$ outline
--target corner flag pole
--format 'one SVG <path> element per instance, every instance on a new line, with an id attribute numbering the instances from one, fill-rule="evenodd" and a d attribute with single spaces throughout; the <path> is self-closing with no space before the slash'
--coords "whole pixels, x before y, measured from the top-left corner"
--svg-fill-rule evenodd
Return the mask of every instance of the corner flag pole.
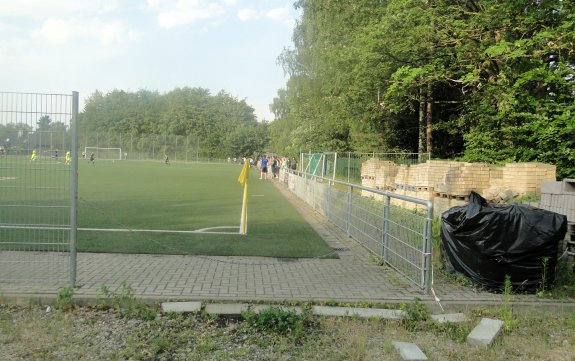
<path id="1" fill-rule="evenodd" d="M 243 167 L 239 177 L 238 182 L 244 186 L 243 198 L 241 215 L 240 226 L 240 234 L 245 235 L 247 234 L 247 205 L 248 185 L 249 173 L 250 165 L 248 161 L 246 160 Z"/>

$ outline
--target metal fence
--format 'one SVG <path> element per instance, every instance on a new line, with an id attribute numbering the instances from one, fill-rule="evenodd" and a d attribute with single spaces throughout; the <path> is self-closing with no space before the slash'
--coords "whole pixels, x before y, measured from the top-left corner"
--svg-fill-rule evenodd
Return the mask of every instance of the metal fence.
<path id="1" fill-rule="evenodd" d="M 35 282 L 48 283 L 60 286 L 68 281 L 74 285 L 76 270 L 76 255 L 75 251 L 77 172 L 75 126 L 78 114 L 78 92 L 68 95 L 0 92 L 0 282 Z"/>
<path id="2" fill-rule="evenodd" d="M 86 148 L 121 148 L 122 158 L 128 160 L 162 160 L 165 154 L 169 156 L 172 161 L 214 161 L 208 155 L 206 151 L 201 148 L 199 138 L 192 136 L 160 135 L 151 134 L 145 135 L 137 135 L 109 132 L 107 133 L 84 133 L 79 136 L 79 144 L 80 152 Z"/>
<path id="3" fill-rule="evenodd" d="M 307 173 L 290 171 L 281 175 L 280 179 L 284 179 L 289 189 L 364 247 L 419 287 L 427 292 L 430 287 L 431 268 L 432 226 L 433 210 L 431 202 L 322 177 Z"/>
<path id="4" fill-rule="evenodd" d="M 430 153 L 377 153 L 373 152 L 369 153 L 345 152 L 311 152 L 300 154 L 300 170 L 307 173 L 322 177 L 343 181 L 348 183 L 361 184 L 361 165 L 368 160 L 373 158 L 391 161 L 397 164 L 405 164 L 409 165 L 423 163 L 431 159 Z"/>

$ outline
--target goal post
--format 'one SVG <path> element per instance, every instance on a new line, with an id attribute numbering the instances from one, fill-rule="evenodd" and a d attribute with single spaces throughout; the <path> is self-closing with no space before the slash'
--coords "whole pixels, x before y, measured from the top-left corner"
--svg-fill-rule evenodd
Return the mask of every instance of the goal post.
<path id="1" fill-rule="evenodd" d="M 122 153 L 122 148 L 112 148 L 90 147 L 85 147 L 83 155 L 87 160 L 90 156 L 90 154 L 94 153 L 96 160 L 123 160 Z"/>

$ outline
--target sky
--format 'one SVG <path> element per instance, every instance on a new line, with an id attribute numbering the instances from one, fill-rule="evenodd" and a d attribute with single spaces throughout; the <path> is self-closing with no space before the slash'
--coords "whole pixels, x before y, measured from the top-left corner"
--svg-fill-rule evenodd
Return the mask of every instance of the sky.
<path id="1" fill-rule="evenodd" d="M 298 13 L 293 7 L 292 0 L 13 0 L 0 0 L 0 91 L 67 94 L 77 90 L 80 94 L 80 110 L 87 98 L 97 90 L 107 93 L 115 89 L 133 92 L 143 89 L 165 93 L 178 87 L 199 87 L 207 89 L 214 95 L 222 90 L 253 107 L 258 120 L 274 120 L 269 107 L 280 88 L 285 87 L 287 78 L 277 60 L 283 49 L 293 47 L 291 39 Z"/>

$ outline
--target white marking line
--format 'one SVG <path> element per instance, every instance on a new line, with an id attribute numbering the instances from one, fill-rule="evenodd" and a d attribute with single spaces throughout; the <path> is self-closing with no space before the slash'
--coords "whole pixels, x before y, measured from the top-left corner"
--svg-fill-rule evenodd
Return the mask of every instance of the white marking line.
<path id="1" fill-rule="evenodd" d="M 85 231 L 90 231 L 113 232 L 131 232 L 154 233 L 167 233 L 190 234 L 198 234 L 202 233 L 217 234 L 239 234 L 239 228 L 238 226 L 223 226 L 221 227 L 213 227 L 187 231 L 179 230 L 165 230 L 143 229 L 109 229 L 87 228 L 78 228 L 78 230 Z M 226 228 L 238 229 L 236 232 L 214 231 L 217 229 L 228 229 Z"/>
<path id="2" fill-rule="evenodd" d="M 136 232 L 159 233 L 170 233 L 193 234 L 225 234 L 236 235 L 240 234 L 238 226 L 222 226 L 220 227 L 213 227 L 194 230 L 189 231 L 173 230 L 164 230 L 142 229 L 111 229 L 89 228 L 78 228 L 79 231 L 89 231 L 112 232 Z M 69 230 L 71 227 L 54 226 L 56 227 L 38 226 L 8 226 L 2 225 L 0 228 L 9 229 L 30 229 L 53 230 Z M 238 232 L 234 232 L 214 231 L 217 229 L 231 229 L 238 229 Z"/>
<path id="3" fill-rule="evenodd" d="M 18 178 L 14 177 L 0 177 L 0 181 L 7 180 L 15 180 Z"/>

